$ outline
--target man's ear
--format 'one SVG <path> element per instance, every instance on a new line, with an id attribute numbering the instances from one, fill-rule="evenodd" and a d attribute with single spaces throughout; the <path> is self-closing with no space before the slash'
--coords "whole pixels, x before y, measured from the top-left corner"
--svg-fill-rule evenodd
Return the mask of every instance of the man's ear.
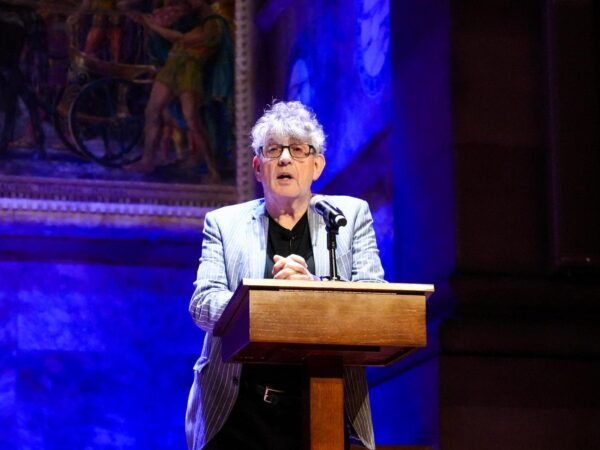
<path id="1" fill-rule="evenodd" d="M 258 156 L 254 156 L 252 162 L 252 164 L 256 180 L 259 182 L 262 182 L 260 162 L 260 158 Z"/>
<path id="2" fill-rule="evenodd" d="M 320 176 L 325 168 L 326 162 L 324 154 L 317 154 L 314 158 L 314 164 L 313 181 L 316 181 Z"/>

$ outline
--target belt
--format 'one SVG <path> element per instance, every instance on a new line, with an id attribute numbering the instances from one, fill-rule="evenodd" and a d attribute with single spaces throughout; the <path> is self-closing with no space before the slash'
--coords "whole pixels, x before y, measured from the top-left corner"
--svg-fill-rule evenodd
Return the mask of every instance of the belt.
<path id="1" fill-rule="evenodd" d="M 275 406 L 275 405 L 288 406 L 297 405 L 301 403 L 302 395 L 294 394 L 288 391 L 277 389 L 267 385 L 254 384 L 254 390 L 263 402 Z"/>

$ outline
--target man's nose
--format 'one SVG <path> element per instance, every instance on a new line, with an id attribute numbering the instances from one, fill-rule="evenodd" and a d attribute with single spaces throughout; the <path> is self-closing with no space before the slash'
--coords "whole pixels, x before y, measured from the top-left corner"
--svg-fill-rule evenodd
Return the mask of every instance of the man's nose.
<path id="1" fill-rule="evenodd" d="M 291 163 L 292 159 L 289 147 L 284 147 L 280 156 L 279 155 L 278 164 L 283 165 L 285 165 Z"/>

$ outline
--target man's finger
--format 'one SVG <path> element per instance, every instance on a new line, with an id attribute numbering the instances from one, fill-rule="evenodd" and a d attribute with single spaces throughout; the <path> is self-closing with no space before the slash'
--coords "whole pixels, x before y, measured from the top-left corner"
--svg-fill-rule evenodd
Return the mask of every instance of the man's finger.
<path id="1" fill-rule="evenodd" d="M 288 258 L 300 264 L 304 267 L 308 267 L 306 262 L 304 258 L 300 256 L 295 254 L 292 254 L 288 256 Z"/>
<path id="2" fill-rule="evenodd" d="M 287 268 L 282 270 L 273 276 L 274 279 L 283 280 L 312 280 L 311 274 L 297 272 L 293 270 Z"/>
<path id="3" fill-rule="evenodd" d="M 273 259 L 274 263 L 272 271 L 273 274 L 279 271 L 285 267 L 286 265 L 286 259 L 278 255 L 275 255 Z"/>
<path id="4" fill-rule="evenodd" d="M 283 267 L 300 267 L 307 270 L 308 267 L 304 259 L 297 255 L 291 255 L 285 258 L 278 255 L 273 256 L 274 266 L 274 270 L 279 270 Z"/>

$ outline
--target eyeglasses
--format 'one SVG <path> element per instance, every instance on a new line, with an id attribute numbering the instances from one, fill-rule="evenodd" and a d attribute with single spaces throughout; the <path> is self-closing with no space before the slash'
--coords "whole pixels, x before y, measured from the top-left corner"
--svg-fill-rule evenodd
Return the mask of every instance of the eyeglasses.
<path id="1" fill-rule="evenodd" d="M 311 154 L 316 153 L 316 149 L 311 144 L 303 143 L 284 145 L 278 144 L 272 144 L 265 147 L 260 147 L 260 152 L 264 158 L 271 159 L 278 159 L 286 148 L 289 152 L 290 156 L 294 159 L 299 160 L 307 158 Z"/>

